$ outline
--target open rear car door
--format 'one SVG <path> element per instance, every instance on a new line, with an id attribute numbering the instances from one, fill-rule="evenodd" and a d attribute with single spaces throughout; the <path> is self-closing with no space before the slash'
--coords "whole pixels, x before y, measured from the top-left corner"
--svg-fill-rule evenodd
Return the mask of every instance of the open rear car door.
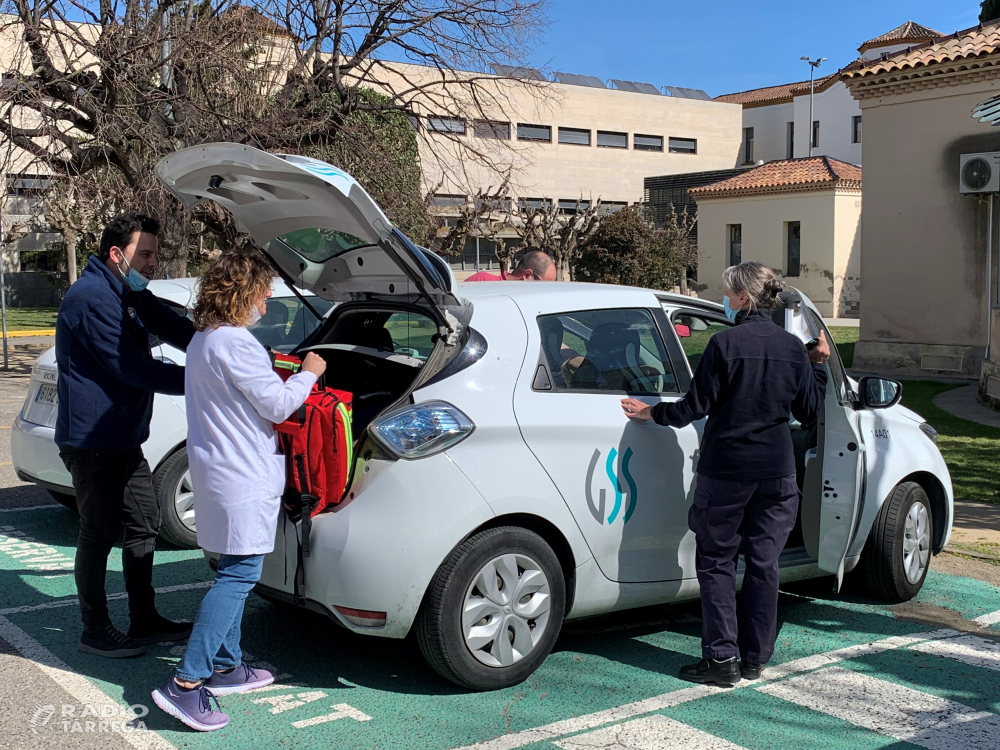
<path id="1" fill-rule="evenodd" d="M 784 318 L 785 328 L 805 342 L 818 338 L 821 331 L 825 332 L 831 351 L 824 409 L 819 421 L 817 447 L 807 467 L 802 512 L 803 537 L 807 552 L 818 561 L 819 569 L 836 575 L 836 588 L 839 592 L 845 570 L 845 560 L 856 533 L 864 500 L 866 480 L 864 445 L 858 425 L 851 385 L 834 343 L 818 311 L 807 297 L 796 290 L 783 295 L 785 303 Z"/>
<path id="2" fill-rule="evenodd" d="M 218 143 L 186 148 L 163 158 L 154 171 L 166 188 L 189 208 L 208 200 L 216 201 L 233 215 L 239 226 L 270 257 L 290 283 L 331 301 L 344 302 L 375 298 L 415 301 L 422 298 L 450 340 L 458 336 L 464 303 L 454 294 L 454 278 L 445 262 L 417 247 L 396 228 L 352 176 L 326 163 L 308 157 L 272 154 L 241 144 Z"/>

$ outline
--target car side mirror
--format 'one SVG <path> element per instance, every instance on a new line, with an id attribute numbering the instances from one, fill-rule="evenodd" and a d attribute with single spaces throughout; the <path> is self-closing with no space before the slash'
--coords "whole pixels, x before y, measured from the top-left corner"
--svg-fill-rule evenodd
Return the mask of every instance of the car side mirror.
<path id="1" fill-rule="evenodd" d="M 859 408 L 874 409 L 884 409 L 894 406 L 901 400 L 903 388 L 901 383 L 890 379 L 866 376 L 861 378 L 859 385 Z"/>
<path id="2" fill-rule="evenodd" d="M 681 338 L 688 338 L 692 335 L 690 326 L 682 324 L 676 324 L 674 326 L 678 336 Z"/>

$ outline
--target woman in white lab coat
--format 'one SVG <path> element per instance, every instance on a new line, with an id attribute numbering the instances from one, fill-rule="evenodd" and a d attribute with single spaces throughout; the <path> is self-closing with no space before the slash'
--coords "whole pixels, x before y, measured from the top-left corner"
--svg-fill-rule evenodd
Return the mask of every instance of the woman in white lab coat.
<path id="1" fill-rule="evenodd" d="M 285 459 L 279 452 L 273 424 L 283 422 L 303 403 L 327 364 L 316 353 L 308 353 L 300 372 L 284 382 L 273 372 L 267 352 L 246 328 L 264 315 L 273 272 L 257 255 L 229 253 L 216 260 L 201 278 L 194 315 L 197 331 L 186 352 L 185 397 L 188 426 L 187 450 L 194 492 L 198 543 L 205 550 L 220 554 L 215 583 L 201 602 L 186 651 L 175 675 L 151 694 L 158 707 L 200 732 L 223 728 L 229 720 L 226 714 L 212 708 L 210 698 L 254 689 L 273 683 L 274 676 L 266 670 L 253 668 L 241 660 L 240 630 L 245 598 L 259 579 L 264 555 L 273 549 L 281 496 L 285 483 Z"/>

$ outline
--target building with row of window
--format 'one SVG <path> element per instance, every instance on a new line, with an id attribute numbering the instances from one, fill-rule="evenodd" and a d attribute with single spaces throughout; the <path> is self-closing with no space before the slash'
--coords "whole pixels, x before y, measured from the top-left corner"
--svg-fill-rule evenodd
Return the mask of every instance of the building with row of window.
<path id="1" fill-rule="evenodd" d="M 854 164 L 862 164 L 862 113 L 859 104 L 851 94 L 842 78 L 840 70 L 813 80 L 812 115 L 810 119 L 810 96 L 811 82 L 807 80 L 719 96 L 715 101 L 739 104 L 744 112 L 739 163 L 747 165 L 778 160 L 824 155 Z M 860 61 L 871 61 L 941 36 L 939 32 L 909 21 L 904 24 L 861 45 L 858 50 Z"/>
<path id="2" fill-rule="evenodd" d="M 860 304 L 860 266 L 861 168 L 826 156 L 771 162 L 717 182 L 688 190 L 698 205 L 699 288 L 703 296 L 720 301 L 724 293 L 720 279 L 725 268 L 746 261 L 758 261 L 780 272 L 788 284 L 805 292 L 825 317 L 858 317 Z"/>

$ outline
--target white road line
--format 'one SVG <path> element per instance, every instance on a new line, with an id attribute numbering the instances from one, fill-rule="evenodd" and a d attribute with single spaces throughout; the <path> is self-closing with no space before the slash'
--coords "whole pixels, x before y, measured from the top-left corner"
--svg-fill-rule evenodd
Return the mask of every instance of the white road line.
<path id="1" fill-rule="evenodd" d="M 27 506 L 8 508 L 0 508 L 0 513 L 6 513 L 26 511 L 41 510 L 60 508 L 64 508 L 65 506 L 58 504 L 43 504 L 45 505 Z"/>
<path id="2" fill-rule="evenodd" d="M 73 606 L 77 606 L 79 602 L 77 596 L 33 605 L 27 605 L 8 608 L 0 610 L 0 616 Z M 155 589 L 157 594 L 163 594 L 195 589 L 210 588 L 215 581 L 198 582 L 168 586 Z M 127 592 L 118 592 L 106 595 L 109 601 L 127 598 Z"/>
<path id="3" fill-rule="evenodd" d="M 1000 644 L 970 635 L 959 638 L 923 643 L 915 646 L 912 650 L 933 655 L 951 658 L 969 665 L 1000 671 Z"/>
<path id="4" fill-rule="evenodd" d="M 295 728 L 303 728 L 333 721 L 345 718 L 350 718 L 360 722 L 370 721 L 371 717 L 356 709 L 346 704 L 337 704 L 332 706 L 334 712 L 326 715 L 318 716 L 300 721 L 292 722 L 291 726 Z"/>
<path id="5" fill-rule="evenodd" d="M 697 686 L 659 695 L 624 705 L 518 732 L 500 736 L 494 739 L 462 747 L 457 750 L 511 750 L 536 742 L 556 739 L 563 736 L 653 712 L 716 694 L 727 689 L 710 686 Z M 764 674 L 767 681 L 784 678 L 792 674 L 822 667 L 847 659 L 878 653 L 930 640 L 958 635 L 958 631 L 944 629 L 906 636 L 896 636 L 805 658 L 768 668 Z"/>
<path id="6" fill-rule="evenodd" d="M 34 663 L 36 667 L 49 677 L 61 688 L 82 704 L 95 706 L 99 712 L 102 706 L 124 706 L 127 705 L 113 699 L 82 675 L 76 672 L 23 630 L 12 623 L 5 617 L 0 616 L 0 636 L 20 652 L 23 657 Z M 136 750 L 176 750 L 176 747 L 152 730 L 120 732 L 120 736 Z"/>
<path id="7" fill-rule="evenodd" d="M 1000 611 L 999 611 L 973 618 L 972 621 L 983 627 L 988 627 L 1000 623 Z"/>
<path id="8" fill-rule="evenodd" d="M 602 750 L 745 750 L 742 747 L 662 715 L 653 715 L 612 727 L 608 727 L 554 743 L 564 750 L 586 750 L 593 747 Z"/>
<path id="9" fill-rule="evenodd" d="M 758 688 L 762 692 L 840 719 L 860 727 L 932 750 L 996 750 L 1000 729 L 1000 715 L 975 710 L 967 706 L 841 667 L 832 667 Z"/>

